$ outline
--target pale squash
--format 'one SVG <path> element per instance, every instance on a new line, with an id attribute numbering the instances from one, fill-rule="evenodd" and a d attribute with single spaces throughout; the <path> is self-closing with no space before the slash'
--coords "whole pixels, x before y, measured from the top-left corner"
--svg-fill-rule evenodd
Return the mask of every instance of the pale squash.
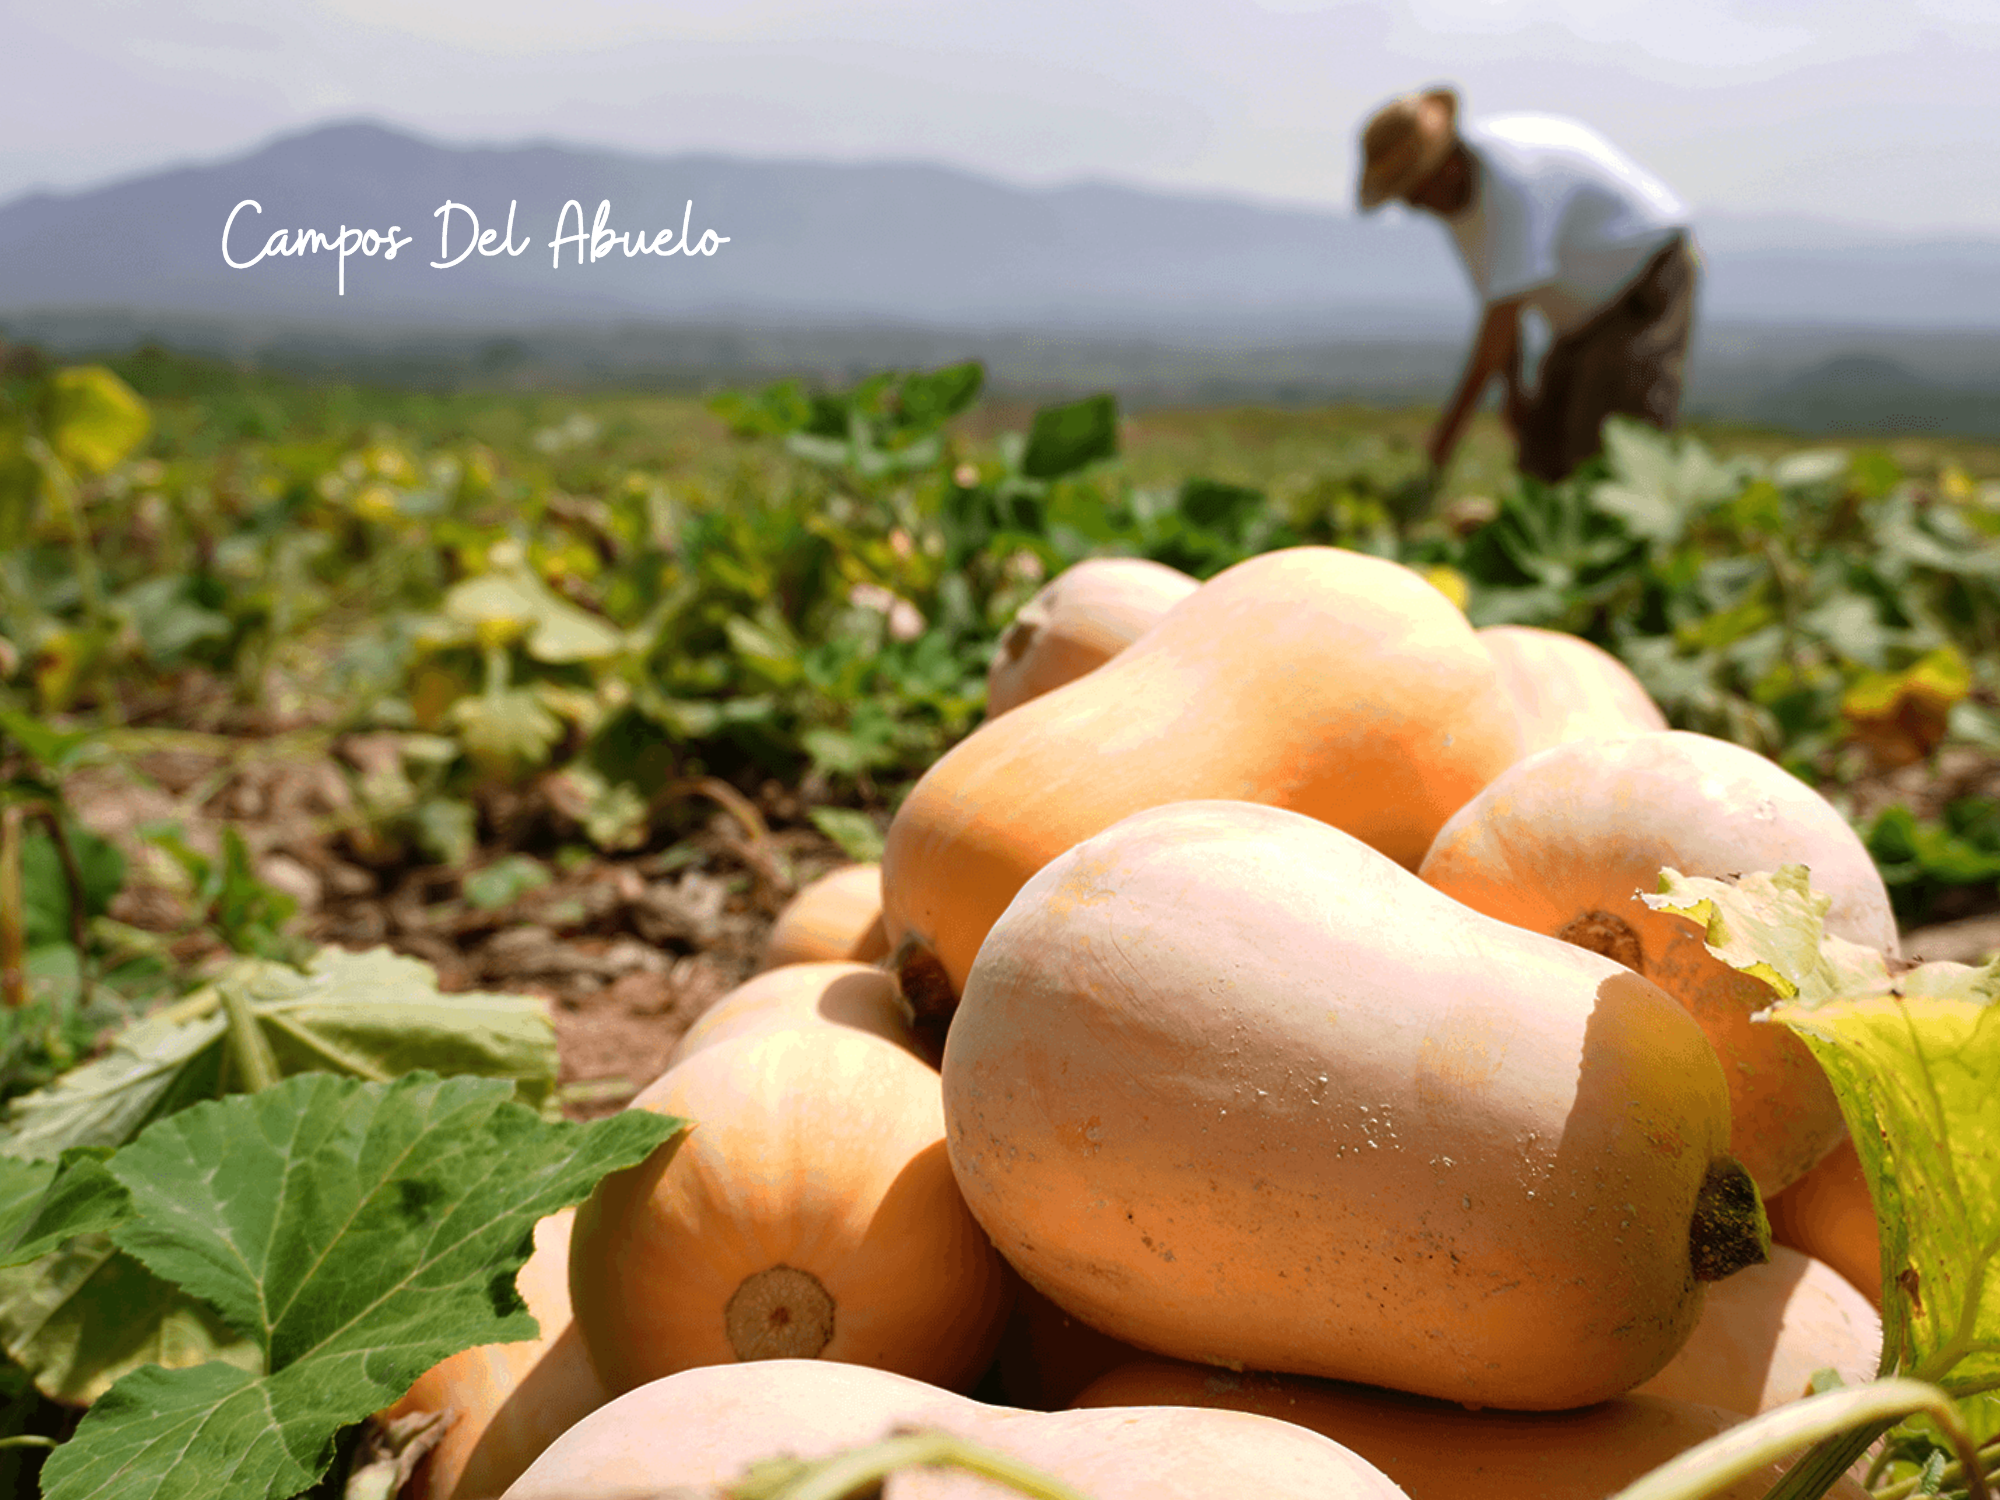
<path id="1" fill-rule="evenodd" d="M 685 1031 L 666 1061 L 669 1068 L 722 1040 L 818 1025 L 840 1026 L 877 1035 L 915 1053 L 907 1012 L 892 976 L 877 967 L 851 962 L 793 963 L 759 974 L 722 996 Z"/>
<path id="2" fill-rule="evenodd" d="M 1774 1240 L 1830 1264 L 1879 1311 L 1882 1304 L 1883 1275 L 1879 1222 L 1853 1140 L 1847 1138 L 1800 1179 L 1766 1202 Z"/>
<path id="3" fill-rule="evenodd" d="M 1196 579 L 1163 564 L 1140 558 L 1096 558 L 1076 563 L 1045 584 L 1018 612 L 1001 639 L 987 678 L 987 716 L 993 717 L 1094 670 L 1136 639 L 1199 586 Z"/>
<path id="4" fill-rule="evenodd" d="M 922 1061 L 881 1036 L 823 1025 L 719 1041 L 670 1068 L 631 1105 L 693 1120 L 685 1140 L 603 1180 L 578 1213 L 569 1266 L 575 1317 L 597 1368 L 618 1392 L 700 1364 L 797 1356 L 868 1364 L 946 1386 L 971 1388 L 991 1359 L 1012 1297 L 1010 1274 L 959 1196 L 945 1155 L 939 1076 Z"/>
<path id="5" fill-rule="evenodd" d="M 1664 714 L 1629 669 L 1613 655 L 1585 639 L 1562 632 L 1526 626 L 1506 625 L 1486 627 L 1477 632 L 1494 660 L 1502 683 L 1514 704 L 1522 732 L 1522 754 L 1527 755 L 1573 739 L 1666 730 L 1669 726 Z"/>
<path id="6" fill-rule="evenodd" d="M 889 945 L 882 921 L 879 864 L 854 864 L 831 871 L 801 888 L 779 913 L 767 937 L 761 967 L 769 970 L 787 964 L 827 961 L 874 962 L 888 955 Z"/>
<path id="7" fill-rule="evenodd" d="M 1654 1396 L 1627 1396 L 1573 1411 L 1537 1412 L 1470 1410 L 1456 1404 L 1332 1381 L 1222 1371 L 1180 1362 L 1151 1361 L 1119 1367 L 1080 1395 L 1078 1407 L 1208 1406 L 1281 1418 L 1326 1436 L 1376 1465 L 1415 1500 L 1605 1500 L 1638 1478 L 1741 1421 L 1737 1413 Z M 1780 1461 L 1715 1492 L 1718 1500 L 1761 1500 L 1788 1466 Z M 1845 1476 L 1828 1492 L 1836 1500 L 1865 1500 L 1866 1492 Z"/>
<path id="8" fill-rule="evenodd" d="M 1813 1374 L 1824 1368 L 1834 1369 L 1846 1384 L 1862 1384 L 1876 1377 L 1882 1342 L 1881 1321 L 1868 1301 L 1832 1267 L 1788 1247 L 1774 1244 L 1768 1262 L 1748 1268 L 1708 1289 L 1702 1317 L 1688 1341 L 1663 1370 L 1636 1389 L 1640 1392 L 1753 1415 L 1807 1395 Z"/>
<path id="9" fill-rule="evenodd" d="M 906 992 L 921 1019 L 949 1011 L 988 929 L 1031 874 L 1065 849 L 1139 809 L 1192 798 L 1225 797 L 1286 807 L 1342 828 L 1414 869 L 1444 819 L 1518 756 L 1519 729 L 1490 657 L 1463 616 L 1422 576 L 1393 562 L 1332 548 L 1302 547 L 1257 556 L 1216 575 L 1105 666 L 983 725 L 934 764 L 903 801 L 888 831 L 883 862 L 885 918 Z"/>
<path id="10" fill-rule="evenodd" d="M 566 1209 L 537 1222 L 533 1252 L 516 1277 L 516 1287 L 541 1329 L 537 1338 L 512 1344 L 479 1346 L 448 1358 L 423 1376 L 379 1420 L 388 1421 L 417 1412 L 443 1412 L 450 1424 L 442 1440 L 421 1459 L 400 1494 L 400 1500 L 494 1500 L 563 1432 L 611 1398 L 595 1371 L 572 1322 L 568 1288 L 568 1261 L 574 1209 Z"/>
<path id="11" fill-rule="evenodd" d="M 692 1370 L 645 1386 L 603 1407 L 550 1448 L 508 1493 L 506 1500 L 636 1500 L 670 1496 L 718 1496 L 757 1462 L 782 1456 L 811 1460 L 879 1441 L 902 1427 L 945 1431 L 1036 1467 L 1097 1500 L 1403 1500 L 1403 1493 L 1378 1470 L 1331 1440 L 1284 1421 L 1242 1413 L 1199 1409 L 1146 1408 L 1039 1413 L 992 1406 L 885 1372 L 822 1361 L 779 1360 L 753 1366 L 729 1365 Z M 881 1500 L 1000 1500 L 1012 1490 L 961 1471 L 904 1469 L 888 1477 Z"/>
<path id="12" fill-rule="evenodd" d="M 1837 936 L 1894 954 L 1898 936 L 1884 885 L 1857 834 L 1824 798 L 1765 757 L 1737 745 L 1690 732 L 1667 732 L 1569 742 L 1523 759 L 1451 817 L 1420 867 L 1424 879 L 1449 896 L 1492 917 L 1606 953 L 1666 989 L 1696 1017 L 1722 1059 L 1731 1090 L 1732 1153 L 1749 1168 L 1766 1198 L 1796 1179 L 1840 1140 L 1845 1127 L 1823 1071 L 1788 1028 L 1751 1021 L 1774 998 L 1768 986 L 1709 955 L 1697 924 L 1646 908 L 1636 893 L 1655 890 L 1662 867 L 1701 877 L 1774 870 L 1789 862 L 1807 865 L 1814 887 L 1831 898 L 1825 928 Z"/>
<path id="13" fill-rule="evenodd" d="M 1462 908 L 1350 836 L 1296 813 L 1244 803 L 1197 802 L 1141 812 L 1065 853 L 1030 880 L 983 944 L 945 1048 L 943 1082 L 951 1161 L 972 1211 L 1028 1282 L 1091 1325 L 1144 1349 L 1212 1363 L 1359 1379 L 1453 1400 L 1534 1408 L 1571 1407 L 1623 1392 L 1663 1367 L 1700 1317 L 1701 1282 L 1761 1256 L 1762 1217 L 1746 1175 L 1725 1154 L 1729 1120 L 1721 1069 L 1697 1026 L 1669 997 L 1612 961 Z"/>

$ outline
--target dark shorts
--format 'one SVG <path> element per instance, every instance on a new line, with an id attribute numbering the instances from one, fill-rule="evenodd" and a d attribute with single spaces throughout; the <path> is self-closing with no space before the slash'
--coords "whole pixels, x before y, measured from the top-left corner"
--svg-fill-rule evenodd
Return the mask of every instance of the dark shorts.
<path id="1" fill-rule="evenodd" d="M 1700 263 L 1685 235 L 1665 246 L 1610 305 L 1577 329 L 1553 340 L 1544 358 L 1537 385 L 1519 413 L 1517 466 L 1522 473 L 1555 484 L 1601 450 L 1601 428 L 1608 414 L 1628 414 L 1666 432 L 1676 426 Z"/>

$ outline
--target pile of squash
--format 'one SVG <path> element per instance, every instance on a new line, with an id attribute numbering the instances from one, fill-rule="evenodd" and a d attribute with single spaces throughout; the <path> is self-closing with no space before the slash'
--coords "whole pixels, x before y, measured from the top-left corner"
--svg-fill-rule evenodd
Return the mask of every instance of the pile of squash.
<path id="1" fill-rule="evenodd" d="M 1895 951 L 1885 887 L 1840 814 L 1772 762 L 1734 745 L 1674 730 L 1618 661 L 1578 639 L 1518 627 L 1477 631 L 1431 582 L 1396 563 L 1326 547 L 1253 557 L 1200 585 L 1150 564 L 1084 563 L 1031 602 L 997 656 L 990 717 L 924 775 L 893 818 L 882 859 L 805 889 L 774 933 L 770 968 L 704 1015 L 634 1106 L 693 1119 L 685 1139 L 604 1182 L 569 1222 L 549 1221 L 519 1282 L 542 1339 L 448 1360 L 397 1409 L 457 1415 L 404 1490 L 407 1500 L 717 1494 L 760 1459 L 820 1457 L 912 1425 L 945 1430 L 1040 1467 L 1092 1497 L 1405 1496 L 1600 1497 L 1747 1416 L 1802 1395 L 1814 1370 L 1871 1379 L 1880 1342 L 1873 1218 L 1824 1075 L 1783 1028 L 1750 1024 L 1761 987 L 1710 957 L 1695 929 L 1636 900 L 1666 866 L 1697 876 L 1808 865 L 1837 936 Z M 889 1497 L 1004 1494 L 986 1479 L 909 1471 L 887 1481 Z M 1727 1492 L 1761 1495 L 1775 1469 Z"/>

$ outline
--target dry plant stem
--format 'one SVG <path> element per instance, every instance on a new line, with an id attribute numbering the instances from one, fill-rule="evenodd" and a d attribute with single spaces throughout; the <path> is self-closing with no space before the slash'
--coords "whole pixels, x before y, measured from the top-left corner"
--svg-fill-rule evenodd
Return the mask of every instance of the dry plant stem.
<path id="1" fill-rule="evenodd" d="M 880 1442 L 812 1463 L 781 1462 L 730 1487 L 731 1500 L 846 1500 L 878 1493 L 881 1481 L 900 1468 L 923 1465 L 955 1467 L 1001 1483 L 1037 1500 L 1088 1500 L 1071 1486 L 1011 1457 L 945 1432 L 900 1432 Z"/>
<path id="2" fill-rule="evenodd" d="M 7 1008 L 19 1010 L 26 1002 L 24 908 L 21 860 L 21 831 L 22 807 L 10 805 L 0 810 L 0 996 Z"/>
<path id="3" fill-rule="evenodd" d="M 1766 1500 L 1817 1500 L 1887 1427 L 1918 1411 L 1930 1414 L 1944 1431 L 1965 1468 L 1971 1500 L 1992 1500 L 1974 1455 L 1974 1447 L 1950 1397 L 1933 1384 L 1892 1377 L 1866 1385 L 1830 1391 L 1774 1409 L 1689 1450 L 1618 1493 L 1612 1500 L 1696 1500 L 1812 1444 L 1811 1450 L 1773 1488 Z"/>
<path id="4" fill-rule="evenodd" d="M 734 787 L 717 777 L 705 776 L 671 783 L 653 800 L 655 808 L 676 797 L 694 794 L 705 796 L 719 805 L 733 817 L 744 830 L 747 842 L 742 852 L 764 878 L 781 892 L 790 893 L 794 884 L 782 869 L 772 846 L 769 830 L 755 806 Z"/>

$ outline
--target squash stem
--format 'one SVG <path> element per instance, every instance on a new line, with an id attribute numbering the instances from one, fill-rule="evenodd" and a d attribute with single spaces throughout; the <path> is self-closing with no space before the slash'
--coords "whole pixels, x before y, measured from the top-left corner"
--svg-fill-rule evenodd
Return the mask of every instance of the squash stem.
<path id="1" fill-rule="evenodd" d="M 954 1467 L 1002 1483 L 1035 1500 L 1088 1500 L 1067 1484 L 1008 1455 L 969 1442 L 950 1433 L 931 1431 L 901 1431 L 879 1442 L 810 1463 L 783 1459 L 759 1465 L 728 1491 L 732 1500 L 848 1500 L 879 1492 L 880 1482 L 897 1469 L 918 1465 Z"/>

